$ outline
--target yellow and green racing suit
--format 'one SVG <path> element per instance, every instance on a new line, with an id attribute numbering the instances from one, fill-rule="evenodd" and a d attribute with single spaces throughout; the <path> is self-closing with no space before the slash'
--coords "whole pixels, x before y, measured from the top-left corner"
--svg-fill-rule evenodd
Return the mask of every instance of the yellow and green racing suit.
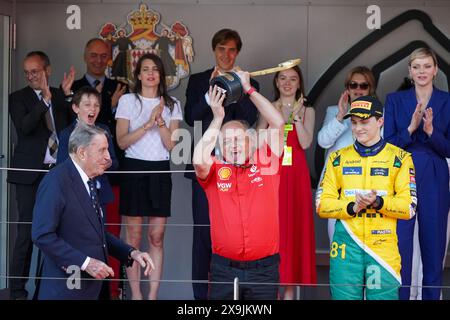
<path id="1" fill-rule="evenodd" d="M 396 231 L 397 219 L 411 219 L 415 214 L 417 199 L 414 166 L 410 153 L 382 140 L 374 146 L 367 148 L 357 142 L 331 154 L 328 160 L 325 173 L 316 195 L 316 210 L 321 218 L 337 218 L 333 240 L 330 250 L 330 280 L 332 299 L 364 299 L 364 292 L 367 299 L 398 299 L 398 288 L 401 284 L 400 272 L 401 264 Z M 353 208 L 356 193 L 367 193 L 375 189 L 377 193 L 377 207 L 369 207 L 355 214 Z"/>

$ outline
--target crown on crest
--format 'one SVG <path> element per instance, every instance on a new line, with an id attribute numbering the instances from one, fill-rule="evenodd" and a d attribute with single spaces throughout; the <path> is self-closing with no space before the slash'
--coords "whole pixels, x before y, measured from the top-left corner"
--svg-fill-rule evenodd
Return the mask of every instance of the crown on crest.
<path id="1" fill-rule="evenodd" d="M 159 20 L 159 14 L 151 10 L 149 10 L 146 4 L 140 4 L 139 9 L 140 10 L 132 11 L 129 15 L 129 21 L 132 26 L 134 30 L 139 29 L 145 29 L 149 28 L 152 29 L 153 25 L 157 24 Z"/>

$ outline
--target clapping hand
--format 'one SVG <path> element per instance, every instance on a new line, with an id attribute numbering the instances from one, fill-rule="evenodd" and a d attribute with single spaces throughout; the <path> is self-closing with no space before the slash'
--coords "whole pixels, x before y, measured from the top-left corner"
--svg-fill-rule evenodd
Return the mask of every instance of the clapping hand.
<path id="1" fill-rule="evenodd" d="M 377 194 L 375 190 L 371 190 L 369 193 L 365 194 L 360 193 L 356 193 L 355 199 L 355 203 L 353 209 L 354 213 L 359 213 L 361 210 L 366 208 L 374 203 L 376 199 Z"/>
<path id="2" fill-rule="evenodd" d="M 300 97 L 297 101 L 292 112 L 294 121 L 302 121 L 302 116 L 300 116 L 304 113 L 303 109 L 305 108 L 304 106 L 304 102 L 307 100 L 302 93 Z"/>
<path id="3" fill-rule="evenodd" d="M 49 104 L 51 101 L 52 95 L 47 80 L 46 73 L 43 69 L 41 72 L 41 74 L 39 80 L 39 88 L 41 89 L 41 93 L 44 100 Z"/>
<path id="4" fill-rule="evenodd" d="M 409 127 L 407 129 L 410 134 L 410 135 L 417 130 L 421 122 L 423 117 L 422 110 L 422 104 L 419 102 L 416 106 L 414 113 L 413 113 Z"/>
<path id="5" fill-rule="evenodd" d="M 426 134 L 427 134 L 430 138 L 433 132 L 433 112 L 431 107 L 430 107 L 426 109 L 425 109 L 423 118 L 424 124 L 423 129 Z"/>
<path id="6" fill-rule="evenodd" d="M 63 78 L 61 85 L 63 91 L 66 96 L 69 96 L 71 93 L 71 88 L 73 83 L 75 79 L 75 68 L 72 66 L 71 66 L 68 73 L 64 73 Z"/>
<path id="7" fill-rule="evenodd" d="M 122 84 L 118 83 L 116 88 L 111 98 L 111 107 L 116 107 L 120 98 L 125 92 L 127 88 L 128 87 L 124 84 Z"/>
<path id="8" fill-rule="evenodd" d="M 338 112 L 336 116 L 336 119 L 340 122 L 342 122 L 343 118 L 347 112 L 348 108 L 349 100 L 349 92 L 350 91 L 346 90 L 341 94 L 338 104 Z"/>
<path id="9" fill-rule="evenodd" d="M 163 97 L 161 96 L 159 104 L 152 110 L 148 123 L 152 126 L 154 125 L 157 120 L 161 118 L 165 103 L 165 101 Z"/>

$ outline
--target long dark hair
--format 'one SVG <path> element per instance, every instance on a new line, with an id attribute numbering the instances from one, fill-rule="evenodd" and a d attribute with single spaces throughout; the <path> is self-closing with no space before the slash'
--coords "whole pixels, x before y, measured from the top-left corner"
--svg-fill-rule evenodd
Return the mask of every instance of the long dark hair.
<path id="1" fill-rule="evenodd" d="M 300 99 L 301 95 L 306 98 L 305 96 L 304 85 L 303 76 L 301 70 L 299 66 L 295 66 L 290 69 L 292 69 L 298 74 L 299 78 L 300 85 L 298 89 L 297 87 L 295 98 L 296 96 L 296 100 Z M 273 79 L 274 95 L 274 100 L 277 101 L 280 97 L 280 91 L 276 83 L 278 77 L 280 73 L 280 71 L 278 71 L 275 75 Z M 305 100 L 305 105 L 306 107 L 307 103 Z"/>
<path id="2" fill-rule="evenodd" d="M 134 92 L 137 98 L 141 103 L 142 107 L 142 102 L 138 94 L 142 94 L 142 83 L 138 76 L 141 71 L 143 61 L 148 59 L 154 62 L 159 72 L 160 78 L 160 82 L 158 86 L 157 95 L 164 98 L 165 103 L 169 108 L 172 113 L 174 107 L 175 101 L 168 95 L 167 91 L 166 80 L 165 82 L 166 76 L 164 68 L 162 61 L 159 56 L 151 53 L 148 53 L 141 56 L 138 61 L 135 69 L 133 74 L 134 78 Z"/>

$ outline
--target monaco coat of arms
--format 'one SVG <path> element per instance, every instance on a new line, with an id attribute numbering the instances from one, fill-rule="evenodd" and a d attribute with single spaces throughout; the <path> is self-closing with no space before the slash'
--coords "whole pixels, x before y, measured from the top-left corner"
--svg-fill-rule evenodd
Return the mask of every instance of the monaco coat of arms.
<path id="1" fill-rule="evenodd" d="M 190 64 L 193 60 L 194 55 L 193 42 L 188 29 L 182 22 L 176 21 L 169 25 L 162 22 L 160 14 L 157 12 L 148 8 L 147 4 L 140 4 L 139 9 L 131 12 L 127 16 L 127 23 L 123 25 L 117 25 L 110 22 L 103 24 L 99 32 L 99 36 L 106 41 L 109 46 L 111 51 L 110 55 L 111 59 L 108 63 L 107 76 L 122 82 L 133 84 L 133 72 L 137 62 L 142 55 L 148 53 L 153 53 L 158 55 L 161 59 L 163 63 L 166 75 L 166 80 L 167 88 L 170 89 L 177 87 L 181 79 L 189 76 L 190 72 Z"/>

